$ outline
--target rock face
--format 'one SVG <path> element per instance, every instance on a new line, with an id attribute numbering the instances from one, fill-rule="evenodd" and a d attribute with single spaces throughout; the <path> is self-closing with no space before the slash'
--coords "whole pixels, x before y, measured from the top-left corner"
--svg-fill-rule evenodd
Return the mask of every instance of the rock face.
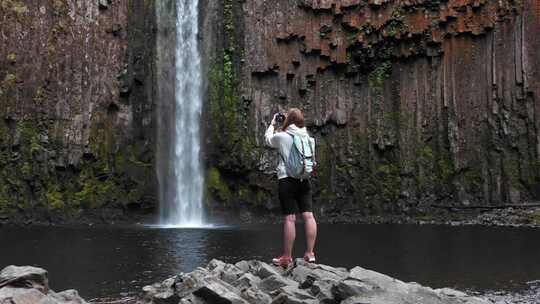
<path id="1" fill-rule="evenodd" d="M 143 210 L 155 204 L 155 179 L 153 167 L 153 149 L 154 127 L 152 93 L 153 37 L 154 10 L 152 1 L 35 1 L 8 0 L 0 2 L 0 149 L 0 213 L 11 215 L 19 211 L 29 216 L 42 214 L 45 220 L 53 214 L 76 215 L 82 210 L 91 209 Z M 119 212 L 104 212 L 109 218 Z"/>
<path id="2" fill-rule="evenodd" d="M 39 303 L 62 304 L 86 304 L 86 301 L 79 296 L 77 290 L 68 290 L 57 293 L 51 290 L 48 284 L 47 271 L 40 268 L 25 266 L 20 267 L 16 266 L 9 266 L 0 271 L 0 304 L 35 304 Z"/>
<path id="3" fill-rule="evenodd" d="M 310 0 L 242 1 L 224 0 L 221 4 L 209 3 L 206 10 L 206 31 L 203 41 L 216 41 L 209 57 L 206 139 L 208 171 L 207 176 L 208 189 L 215 201 L 276 206 L 274 169 L 278 159 L 274 152 L 264 148 L 263 133 L 274 112 L 294 106 L 304 109 L 308 123 L 318 142 L 319 167 L 314 181 L 318 208 L 322 213 L 343 210 L 350 214 L 429 212 L 429 206 L 438 204 L 462 206 L 512 204 L 540 199 L 540 40 L 540 0 L 492 1 L 462 0 L 432 1 Z"/>
<path id="4" fill-rule="evenodd" d="M 513 204 L 540 199 L 540 13 L 540 0 L 439 0 L 435 1 L 359 0 L 283 0 L 269 1 L 201 0 L 200 43 L 205 65 L 205 102 L 202 121 L 208 202 L 228 209 L 238 205 L 277 207 L 275 168 L 278 157 L 264 146 L 262 136 L 273 113 L 294 106 L 304 108 L 310 129 L 317 139 L 319 165 L 314 183 L 316 207 L 322 214 L 345 213 L 354 216 L 370 214 L 430 214 L 432 205 L 456 206 Z M 155 137 L 170 139 L 166 128 L 157 128 L 160 124 L 170 126 L 171 105 L 165 102 L 172 90 L 173 73 L 166 69 L 174 60 L 155 45 L 172 47 L 174 0 L 146 1 L 70 1 L 0 0 L 0 220 L 19 214 L 55 221 L 56 215 L 81 217 L 81 210 L 96 210 L 106 218 L 114 218 L 132 210 L 151 210 L 157 204 L 158 180 L 154 171 L 170 169 L 168 145 L 157 147 Z M 156 15 L 164 15 L 164 23 L 157 25 Z"/>
<path id="5" fill-rule="evenodd" d="M 259 261 L 242 261 L 235 264 L 228 264 L 213 259 L 206 268 L 199 268 L 189 274 L 182 274 L 159 283 L 144 287 L 144 303 L 168 303 L 172 304 L 181 303 L 280 303 L 287 304 L 308 303 L 391 304 L 395 303 L 442 304 L 485 304 L 490 303 L 479 298 L 468 296 L 461 292 L 446 288 L 436 290 L 413 283 L 405 283 L 382 274 L 359 267 L 349 270 L 322 265 L 309 264 L 297 259 L 295 267 L 285 270 L 271 266 Z"/>

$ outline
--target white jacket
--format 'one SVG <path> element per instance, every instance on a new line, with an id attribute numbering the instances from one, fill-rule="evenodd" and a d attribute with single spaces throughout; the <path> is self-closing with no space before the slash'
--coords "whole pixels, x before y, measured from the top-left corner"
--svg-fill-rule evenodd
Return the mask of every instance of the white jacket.
<path id="1" fill-rule="evenodd" d="M 293 143 L 293 137 L 288 134 L 304 136 L 308 134 L 306 127 L 300 128 L 293 124 L 292 124 L 287 127 L 286 132 L 280 132 L 274 133 L 274 126 L 270 125 L 267 129 L 265 133 L 265 141 L 268 146 L 278 149 L 280 155 L 279 163 L 277 169 L 277 175 L 278 179 L 286 178 L 287 176 L 286 170 L 285 168 L 284 159 L 287 159 Z"/>

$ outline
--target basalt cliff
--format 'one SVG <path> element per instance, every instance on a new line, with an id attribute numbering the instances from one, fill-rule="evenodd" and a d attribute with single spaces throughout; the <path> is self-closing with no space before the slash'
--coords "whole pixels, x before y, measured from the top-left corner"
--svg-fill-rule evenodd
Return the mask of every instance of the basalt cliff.
<path id="1" fill-rule="evenodd" d="M 271 206 L 276 156 L 263 146 L 262 135 L 274 112 L 293 106 L 301 107 L 307 116 L 309 129 L 315 134 L 318 144 L 318 161 L 317 176 L 314 180 L 317 206 L 322 213 L 337 210 L 357 211 L 361 214 L 428 212 L 433 205 L 458 206 L 515 204 L 539 200 L 540 114 L 539 49 L 540 1 L 364 1 L 358 0 L 336 1 L 281 1 L 226 1 L 219 9 L 221 22 L 213 31 L 221 33 L 222 45 L 219 65 L 210 64 L 209 80 L 207 156 L 209 189 L 219 201 L 255 203 Z"/>
<path id="2" fill-rule="evenodd" d="M 295 105 L 305 111 L 308 127 L 317 140 L 317 174 L 313 180 L 316 210 L 323 214 L 346 212 L 358 216 L 373 214 L 430 214 L 440 206 L 495 206 L 533 202 L 540 200 L 540 0 L 506 1 L 471 0 L 403 1 L 375 0 L 248 0 L 202 0 L 200 46 L 204 58 L 205 96 L 202 125 L 206 184 L 206 203 L 210 209 L 235 209 L 240 206 L 277 209 L 275 170 L 278 155 L 264 146 L 263 135 L 273 113 Z M 166 120 L 169 75 L 164 68 L 171 59 L 162 51 L 171 45 L 167 38 L 175 28 L 171 18 L 160 18 L 174 11 L 175 1 L 114 0 L 76 1 L 53 0 L 43 1 L 1 0 L 0 5 L 0 170 L 0 213 L 78 214 L 92 209 L 107 216 L 145 210 L 150 213 L 158 202 L 156 167 L 167 165 L 157 146 L 156 137 L 168 136 L 158 125 Z"/>

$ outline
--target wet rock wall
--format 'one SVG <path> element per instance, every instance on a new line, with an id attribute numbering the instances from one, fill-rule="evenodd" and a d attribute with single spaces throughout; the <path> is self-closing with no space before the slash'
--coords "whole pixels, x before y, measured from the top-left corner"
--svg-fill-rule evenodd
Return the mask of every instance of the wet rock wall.
<path id="1" fill-rule="evenodd" d="M 105 218 L 114 219 L 131 210 L 140 211 L 150 209 L 155 205 L 154 138 L 153 76 L 152 72 L 154 48 L 152 30 L 155 23 L 153 1 L 129 1 L 1 0 L 0 5 L 0 212 L 4 217 L 22 217 L 52 220 L 68 216 L 79 217 L 84 210 L 110 210 L 97 213 Z"/>
<path id="2" fill-rule="evenodd" d="M 304 109 L 310 129 L 318 141 L 319 166 L 314 181 L 317 210 L 324 212 L 356 212 L 360 214 L 399 213 L 430 213 L 432 205 L 483 206 L 524 203 L 540 198 L 540 96 L 538 38 L 540 18 L 540 1 L 502 1 L 460 0 L 441 1 L 287 0 L 224 1 L 218 11 L 221 45 L 213 54 L 214 63 L 210 65 L 207 110 L 207 179 L 209 197 L 223 205 L 238 203 L 277 208 L 276 183 L 273 173 L 278 157 L 263 145 L 263 133 L 274 112 L 294 106 Z"/>

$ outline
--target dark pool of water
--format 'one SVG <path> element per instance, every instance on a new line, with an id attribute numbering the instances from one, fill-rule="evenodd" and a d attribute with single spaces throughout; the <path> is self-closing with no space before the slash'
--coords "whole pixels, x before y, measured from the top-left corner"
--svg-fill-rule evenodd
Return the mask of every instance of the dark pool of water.
<path id="1" fill-rule="evenodd" d="M 87 299 L 109 296 L 117 296 L 122 292 L 138 291 L 143 286 L 169 277 L 180 272 L 188 272 L 214 258 L 232 262 L 243 259 L 257 259 L 268 260 L 280 251 L 281 226 L 277 225 L 257 225 L 200 230 L 194 229 L 152 229 L 140 227 L 120 228 L 116 227 L 100 228 L 0 227 L 0 268 L 11 264 L 40 266 L 48 270 L 52 288 L 56 290 L 75 288 Z M 336 266 L 352 267 L 357 265 L 393 276 L 405 281 L 414 281 L 434 287 L 452 287 L 469 290 L 518 290 L 526 286 L 526 282 L 540 279 L 540 229 L 515 228 L 428 226 L 402 225 L 334 225 L 320 225 L 317 249 L 319 262 Z M 297 256 L 302 256 L 304 240 L 302 230 L 298 230 L 298 237 L 295 249 Z"/>

